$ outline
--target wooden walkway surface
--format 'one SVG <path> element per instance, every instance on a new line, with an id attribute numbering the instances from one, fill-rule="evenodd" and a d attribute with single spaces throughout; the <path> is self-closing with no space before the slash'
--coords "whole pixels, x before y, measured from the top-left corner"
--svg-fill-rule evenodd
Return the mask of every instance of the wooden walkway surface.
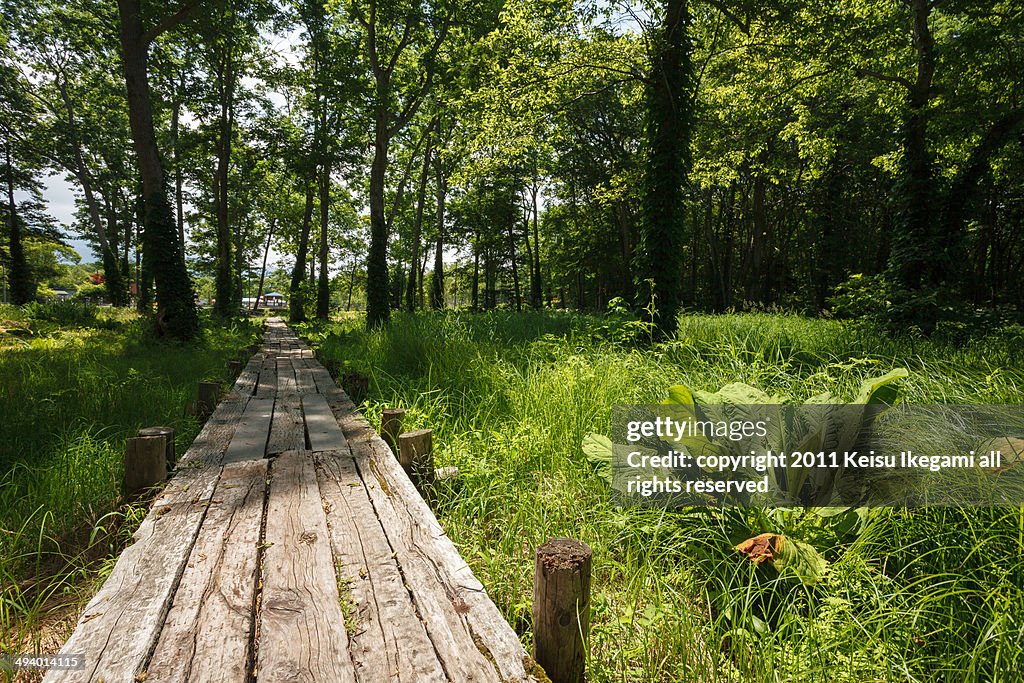
<path id="1" fill-rule="evenodd" d="M 330 683 L 408 681 L 535 681 L 535 665 L 457 551 L 389 449 L 302 342 L 279 319 L 269 320 L 262 352 L 255 354 L 185 455 L 102 588 L 86 608 L 61 654 L 83 654 L 86 668 L 76 671 L 50 671 L 44 681 L 87 681 L 113 683 L 173 681 L 322 681 Z"/>

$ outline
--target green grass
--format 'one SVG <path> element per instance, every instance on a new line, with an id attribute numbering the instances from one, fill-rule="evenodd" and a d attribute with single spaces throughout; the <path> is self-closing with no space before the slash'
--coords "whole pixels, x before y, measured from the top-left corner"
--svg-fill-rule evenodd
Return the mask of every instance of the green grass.
<path id="1" fill-rule="evenodd" d="M 619 509 L 579 449 L 585 434 L 609 431 L 612 404 L 658 402 L 672 383 L 713 391 L 734 380 L 802 399 L 826 390 L 851 400 L 863 379 L 903 365 L 912 373 L 901 385 L 905 399 L 915 402 L 1020 403 L 1024 377 L 1021 329 L 1005 329 L 980 337 L 950 328 L 931 339 L 893 339 L 863 326 L 780 315 L 684 316 L 677 340 L 651 348 L 635 347 L 630 340 L 644 335 L 628 322 L 558 312 L 526 313 L 400 315 L 387 330 L 367 333 L 354 315 L 331 327 L 303 329 L 321 355 L 372 378 L 364 410 L 373 422 L 387 405 L 408 408 L 405 429 L 433 428 L 437 465 L 459 467 L 462 486 L 436 490 L 434 504 L 442 524 L 524 642 L 530 643 L 533 550 L 553 535 L 580 538 L 594 549 L 593 621 L 588 669 L 591 681 L 1018 681 L 1024 661 L 1024 512 L 1020 509 L 884 509 L 874 511 L 855 533 L 792 511 Z M 814 544 L 832 564 L 823 582 L 810 587 L 745 561 L 731 548 L 739 541 L 762 532 L 785 533 Z"/>
<path id="2" fill-rule="evenodd" d="M 106 568 L 144 515 L 143 508 L 124 505 L 121 493 L 123 442 L 145 426 L 161 425 L 175 427 L 178 454 L 185 451 L 202 425 L 187 410 L 194 401 L 198 381 L 228 381 L 227 361 L 255 339 L 259 328 L 248 322 L 217 324 L 207 321 L 204 339 L 190 346 L 150 340 L 148 321 L 127 310 L 102 309 L 74 304 L 0 308 L 0 357 L 2 436 L 0 440 L 0 650 L 25 643 L 56 608 L 87 596 L 91 581 Z"/>

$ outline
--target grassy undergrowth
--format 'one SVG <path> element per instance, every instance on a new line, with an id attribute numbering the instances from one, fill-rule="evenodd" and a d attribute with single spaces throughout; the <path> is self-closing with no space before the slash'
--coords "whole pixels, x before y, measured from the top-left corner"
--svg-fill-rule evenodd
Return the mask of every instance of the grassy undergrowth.
<path id="1" fill-rule="evenodd" d="M 0 650 L 21 651 L 47 643 L 46 620 L 87 595 L 98 572 L 101 576 L 144 515 L 144 509 L 123 504 L 121 493 L 123 443 L 143 426 L 166 425 L 177 429 L 177 451 L 183 454 L 201 426 L 186 408 L 194 401 L 198 381 L 228 381 L 226 362 L 256 338 L 258 327 L 246 322 L 221 325 L 207 321 L 202 341 L 187 346 L 150 340 L 149 322 L 131 311 L 70 304 L 46 306 L 0 307 L 0 416 L 0 628 Z"/>
<path id="2" fill-rule="evenodd" d="M 612 404 L 658 402 L 672 383 L 713 391 L 734 380 L 802 399 L 826 390 L 851 400 L 863 379 L 903 365 L 911 371 L 901 388 L 908 402 L 1021 403 L 1024 382 L 1022 330 L 998 330 L 978 339 L 955 329 L 934 339 L 897 339 L 844 323 L 775 315 L 692 316 L 683 318 L 678 340 L 651 348 L 634 347 L 630 323 L 567 313 L 400 315 L 387 330 L 367 333 L 356 316 L 327 327 L 303 329 L 322 356 L 370 377 L 370 393 L 363 407 L 373 422 L 385 406 L 407 407 L 406 428 L 433 428 L 437 465 L 459 467 L 461 485 L 436 492 L 436 509 L 445 528 L 510 622 L 529 644 L 534 549 L 553 535 L 580 538 L 594 549 L 593 615 L 589 675 L 591 681 L 1019 681 L 1024 661 L 1024 509 L 875 509 L 855 528 L 843 529 L 800 512 L 756 509 L 734 511 L 622 509 L 612 506 L 608 489 L 581 453 L 580 444 L 589 432 L 608 433 Z M 823 581 L 811 587 L 745 561 L 732 548 L 738 541 L 764 532 L 785 533 L 813 544 L 832 564 Z"/>

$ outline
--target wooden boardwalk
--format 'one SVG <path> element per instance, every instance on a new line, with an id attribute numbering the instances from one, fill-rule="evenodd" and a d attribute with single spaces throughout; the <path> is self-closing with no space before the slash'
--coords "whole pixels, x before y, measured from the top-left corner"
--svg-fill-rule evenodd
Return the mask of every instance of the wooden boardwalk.
<path id="1" fill-rule="evenodd" d="M 261 353 L 255 354 L 185 455 L 102 588 L 86 608 L 61 654 L 83 654 L 85 669 L 49 672 L 44 681 L 87 681 L 113 683 L 173 681 L 248 682 L 535 681 L 535 665 L 457 551 L 389 449 L 302 342 L 280 320 L 270 320 Z"/>

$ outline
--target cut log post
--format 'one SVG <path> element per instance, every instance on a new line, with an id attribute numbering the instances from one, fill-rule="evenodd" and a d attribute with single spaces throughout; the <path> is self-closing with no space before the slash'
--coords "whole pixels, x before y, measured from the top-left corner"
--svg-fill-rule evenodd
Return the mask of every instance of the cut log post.
<path id="1" fill-rule="evenodd" d="M 204 419 L 213 413 L 219 400 L 221 391 L 221 384 L 214 382 L 201 382 L 198 388 L 197 415 Z"/>
<path id="2" fill-rule="evenodd" d="M 242 362 L 238 360 L 232 360 L 228 362 L 228 366 L 230 374 L 230 376 L 235 377 L 240 374 L 242 367 Z"/>
<path id="3" fill-rule="evenodd" d="M 161 426 L 140 429 L 138 433 L 138 437 L 148 437 L 157 436 L 165 439 L 165 446 L 166 471 L 169 472 L 176 466 L 176 461 L 175 440 L 176 432 L 174 428 Z"/>
<path id="4" fill-rule="evenodd" d="M 166 462 L 166 440 L 164 436 L 145 436 L 127 439 L 124 460 L 125 477 L 124 482 L 124 492 L 127 497 L 131 497 L 148 488 L 166 480 L 167 475 Z"/>
<path id="5" fill-rule="evenodd" d="M 402 432 L 402 424 L 405 413 L 405 409 L 395 408 L 387 408 L 382 411 L 380 434 L 397 458 L 399 452 L 398 443 L 399 436 Z"/>
<path id="6" fill-rule="evenodd" d="M 432 432 L 428 429 L 423 429 L 401 434 L 398 439 L 399 443 L 399 460 L 402 466 L 413 481 L 419 486 L 428 485 L 434 481 L 434 472 L 432 448 Z"/>
<path id="7" fill-rule="evenodd" d="M 581 541 L 565 538 L 553 538 L 536 551 L 533 604 L 534 658 L 547 674 L 553 683 L 584 683 L 585 663 L 587 658 L 590 622 L 590 597 L 592 549 Z"/>

